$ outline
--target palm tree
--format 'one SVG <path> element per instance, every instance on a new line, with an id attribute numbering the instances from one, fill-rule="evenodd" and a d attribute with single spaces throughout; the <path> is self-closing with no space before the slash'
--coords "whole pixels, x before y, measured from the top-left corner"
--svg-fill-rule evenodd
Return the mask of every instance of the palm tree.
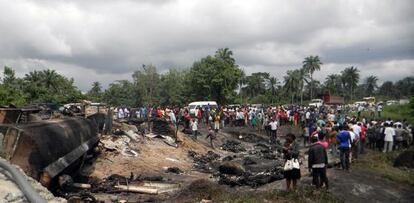
<path id="1" fill-rule="evenodd" d="M 329 92 L 329 94 L 338 94 L 341 90 L 342 86 L 341 85 L 341 76 L 337 74 L 331 74 L 326 77 L 324 85 L 325 87 Z"/>
<path id="2" fill-rule="evenodd" d="M 53 70 L 47 69 L 42 71 L 43 76 L 43 80 L 44 84 L 47 89 L 54 88 L 56 91 L 56 85 L 59 75 L 55 72 L 57 71 Z"/>
<path id="3" fill-rule="evenodd" d="M 287 74 L 284 78 L 285 81 L 284 88 L 286 92 L 290 92 L 292 100 L 292 103 L 294 103 L 293 101 L 293 97 L 295 96 L 301 95 L 301 103 L 303 99 L 304 75 L 306 75 L 302 69 L 296 69 L 294 70 L 289 70 L 288 69 Z"/>
<path id="4" fill-rule="evenodd" d="M 233 53 L 229 48 L 221 48 L 217 50 L 215 54 L 215 57 L 224 61 L 231 65 L 234 65 L 235 63 L 235 59 L 232 57 Z"/>
<path id="5" fill-rule="evenodd" d="M 303 68 L 308 74 L 309 72 L 311 82 L 310 95 L 310 99 L 314 98 L 313 97 L 313 73 L 318 70 L 320 70 L 320 65 L 321 67 L 322 63 L 319 58 L 319 56 L 308 56 L 310 57 L 306 57 L 303 62 Z"/>
<path id="6" fill-rule="evenodd" d="M 99 102 L 101 98 L 102 94 L 102 87 L 100 83 L 101 82 L 96 81 L 92 83 L 92 87 L 88 92 L 88 94 L 90 98 L 91 99 L 96 102 Z"/>
<path id="7" fill-rule="evenodd" d="M 353 100 L 353 96 L 355 88 L 356 88 L 360 78 L 359 71 L 356 67 L 353 66 L 345 68 L 342 72 L 341 72 L 343 84 L 344 84 L 345 88 L 349 88 L 351 92 L 351 100 Z"/>
<path id="8" fill-rule="evenodd" d="M 373 92 L 378 88 L 377 81 L 378 83 L 378 78 L 375 76 L 372 75 L 368 77 L 365 80 L 365 84 L 367 96 L 372 96 Z"/>
<path id="9" fill-rule="evenodd" d="M 379 94 L 385 96 L 387 97 L 385 98 L 390 98 L 390 97 L 394 91 L 395 89 L 395 87 L 392 81 L 385 81 L 381 86 L 379 89 Z"/>
<path id="10" fill-rule="evenodd" d="M 276 94 L 276 89 L 277 87 L 280 83 L 276 77 L 272 76 L 271 76 L 268 81 L 268 82 L 271 92 L 272 97 L 271 98 L 271 102 L 273 105 L 273 100 Z"/>

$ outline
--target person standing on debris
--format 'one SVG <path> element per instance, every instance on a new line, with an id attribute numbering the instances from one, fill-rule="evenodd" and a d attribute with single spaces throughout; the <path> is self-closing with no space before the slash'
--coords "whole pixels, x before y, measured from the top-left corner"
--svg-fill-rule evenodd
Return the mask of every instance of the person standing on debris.
<path id="1" fill-rule="evenodd" d="M 296 140 L 296 136 L 294 134 L 290 133 L 286 135 L 286 141 L 283 148 L 283 153 L 285 161 L 284 174 L 284 176 L 286 180 L 286 186 L 287 190 L 296 190 L 297 180 L 299 180 L 301 176 L 299 162 L 298 160 L 299 156 L 299 144 L 294 140 Z M 288 165 L 291 164 L 291 166 Z"/>
<path id="2" fill-rule="evenodd" d="M 177 123 L 176 117 L 174 112 L 170 110 L 168 110 L 170 120 L 174 127 L 176 127 L 176 123 Z"/>
<path id="3" fill-rule="evenodd" d="M 124 112 L 122 108 L 119 108 L 118 111 L 118 119 L 123 119 L 124 117 Z"/>
<path id="4" fill-rule="evenodd" d="M 219 112 L 215 112 L 214 119 L 214 128 L 215 132 L 219 132 L 218 131 L 220 127 L 220 114 Z"/>
<path id="5" fill-rule="evenodd" d="M 346 125 L 344 126 L 340 125 L 339 128 L 340 132 L 339 132 L 336 137 L 338 145 L 339 143 L 340 157 L 341 165 L 343 170 L 349 170 L 350 166 L 349 158 L 351 145 L 351 136 L 348 130 L 348 126 Z"/>
<path id="6" fill-rule="evenodd" d="M 124 110 L 124 118 L 129 119 L 130 117 L 130 113 L 128 109 L 128 108 L 125 107 Z"/>
<path id="7" fill-rule="evenodd" d="M 206 137 L 206 139 L 210 138 L 210 143 L 212 148 L 214 149 L 214 145 L 213 140 L 217 139 L 216 138 L 216 135 L 214 131 L 211 127 L 209 127 L 209 131 Z"/>
<path id="8" fill-rule="evenodd" d="M 317 189 L 321 188 L 324 183 L 326 187 L 327 190 L 328 188 L 328 179 L 326 174 L 326 170 L 328 163 L 328 158 L 326 149 L 321 144 L 317 144 L 318 139 L 316 137 L 312 137 L 311 139 L 314 144 L 309 148 L 308 155 L 308 169 L 310 173 L 311 171 L 313 178 L 313 183 L 316 187 Z"/>
<path id="9" fill-rule="evenodd" d="M 272 120 L 269 124 L 271 132 L 270 137 L 270 143 L 276 143 L 277 137 L 277 126 L 278 124 L 276 120 L 274 119 L 272 119 Z"/>
<path id="10" fill-rule="evenodd" d="M 194 138 L 197 139 L 198 131 L 198 124 L 197 119 L 193 119 L 191 123 L 191 126 Z"/>

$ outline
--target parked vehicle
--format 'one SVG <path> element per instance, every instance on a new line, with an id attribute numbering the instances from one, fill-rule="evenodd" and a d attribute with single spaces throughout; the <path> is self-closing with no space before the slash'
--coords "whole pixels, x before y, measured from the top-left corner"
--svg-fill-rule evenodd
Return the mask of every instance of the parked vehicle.
<path id="1" fill-rule="evenodd" d="M 376 98 L 374 97 L 364 97 L 363 100 L 368 104 L 372 105 L 376 103 Z"/>
<path id="2" fill-rule="evenodd" d="M 367 102 L 365 101 L 356 101 L 354 104 L 355 107 L 362 106 L 366 106 L 367 104 Z"/>
<path id="3" fill-rule="evenodd" d="M 327 105 L 343 105 L 344 103 L 344 97 L 339 96 L 335 96 L 327 94 L 323 96 L 323 103 Z"/>
<path id="4" fill-rule="evenodd" d="M 188 108 L 191 115 L 194 115 L 195 113 L 195 109 L 200 108 L 200 107 L 203 108 L 208 108 L 206 107 L 213 108 L 217 108 L 218 106 L 216 102 L 214 101 L 196 101 L 198 102 L 193 102 L 188 105 Z"/>
<path id="5" fill-rule="evenodd" d="M 395 100 L 388 100 L 386 103 L 387 106 L 399 104 L 399 101 Z"/>
<path id="6" fill-rule="evenodd" d="M 318 108 L 322 106 L 323 104 L 323 100 L 321 99 L 312 99 L 310 103 L 309 102 L 309 106 Z"/>

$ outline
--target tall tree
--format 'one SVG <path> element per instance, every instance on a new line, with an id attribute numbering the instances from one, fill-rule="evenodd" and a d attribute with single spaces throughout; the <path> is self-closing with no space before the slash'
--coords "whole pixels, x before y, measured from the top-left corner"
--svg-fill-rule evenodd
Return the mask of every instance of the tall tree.
<path id="1" fill-rule="evenodd" d="M 103 97 L 105 102 L 106 102 L 111 105 L 119 107 L 129 106 L 130 107 L 135 107 L 141 105 L 142 105 L 141 99 L 137 90 L 133 83 L 127 80 L 121 80 L 110 84 L 108 89 L 105 90 Z"/>
<path id="2" fill-rule="evenodd" d="M 278 86 L 280 83 L 276 77 L 272 76 L 271 76 L 268 81 L 269 88 L 271 92 L 271 101 L 272 105 L 274 103 L 274 99 L 276 95 L 276 90 Z"/>
<path id="3" fill-rule="evenodd" d="M 406 77 L 400 80 L 395 83 L 396 90 L 398 90 L 399 96 L 398 94 L 399 99 L 401 97 L 409 97 L 414 95 L 414 77 L 412 76 L 408 77 Z"/>
<path id="4" fill-rule="evenodd" d="M 222 48 L 218 49 L 215 53 L 215 57 L 218 59 L 222 60 L 226 62 L 230 65 L 232 66 L 235 65 L 235 59 L 233 57 L 233 52 L 228 48 Z"/>
<path id="5" fill-rule="evenodd" d="M 22 83 L 21 79 L 17 78 L 16 79 L 15 72 L 11 67 L 5 66 L 3 70 L 3 79 L 1 80 L 0 87 L 0 105 L 3 106 L 11 105 L 20 106 L 25 105 L 26 101 L 25 95 L 22 89 L 21 83 Z"/>
<path id="6" fill-rule="evenodd" d="M 216 100 L 219 104 L 224 104 L 235 98 L 236 93 L 235 91 L 239 84 L 241 75 L 241 71 L 237 65 L 229 63 L 228 60 L 224 60 L 220 58 L 213 56 L 208 56 L 198 61 L 196 61 L 191 68 L 187 76 L 186 83 L 186 89 L 192 94 L 189 97 L 196 100 Z"/>
<path id="7" fill-rule="evenodd" d="M 320 70 L 322 63 L 320 60 L 319 56 L 308 56 L 310 57 L 306 57 L 303 62 L 303 69 L 309 74 L 310 78 L 310 81 L 312 85 L 313 83 L 313 74 L 315 71 Z M 314 90 L 313 84 L 310 89 L 310 98 L 313 99 L 313 88 Z"/>
<path id="8" fill-rule="evenodd" d="M 378 87 L 377 82 L 378 82 L 378 78 L 375 76 L 372 75 L 368 77 L 365 80 L 365 85 L 364 83 L 366 96 L 372 96 L 374 92 Z"/>
<path id="9" fill-rule="evenodd" d="M 171 105 L 185 105 L 186 102 L 189 102 L 184 94 L 185 91 L 184 86 L 184 82 L 187 71 L 182 71 L 175 69 L 170 69 L 168 72 L 162 75 L 161 76 L 159 88 L 160 88 L 160 104 L 164 106 Z"/>
<path id="10" fill-rule="evenodd" d="M 385 81 L 379 88 L 378 93 L 379 95 L 384 96 L 387 98 L 388 98 L 392 97 L 394 92 L 395 92 L 395 89 L 394 85 L 392 81 Z"/>
<path id="11" fill-rule="evenodd" d="M 87 95 L 92 101 L 99 102 L 101 101 L 103 95 L 101 94 L 103 94 L 102 90 L 102 86 L 101 86 L 100 82 L 96 81 L 92 83 L 92 87 L 91 88 L 88 92 Z"/>
<path id="12" fill-rule="evenodd" d="M 269 73 L 265 72 L 255 72 L 257 73 L 252 73 L 251 75 L 246 77 L 246 86 L 243 88 L 243 92 L 252 98 L 256 97 L 257 95 L 262 94 L 266 91 L 266 83 L 270 76 Z"/>
<path id="13" fill-rule="evenodd" d="M 343 84 L 346 86 L 344 87 L 350 90 L 350 99 L 353 100 L 354 92 L 358 84 L 359 80 L 360 77 L 358 68 L 357 68 L 353 66 L 345 68 L 342 72 L 341 72 Z"/>
<path id="14" fill-rule="evenodd" d="M 158 86 L 159 85 L 160 75 L 159 75 L 155 66 L 151 64 L 147 65 L 142 65 L 142 69 L 140 69 L 134 72 L 132 76 L 134 83 L 135 87 L 140 94 L 142 98 L 142 102 L 146 105 L 154 105 L 159 103 L 159 90 L 160 90 Z"/>
<path id="15" fill-rule="evenodd" d="M 294 103 L 294 97 L 298 97 L 300 94 L 301 98 L 302 98 L 304 83 L 303 77 L 304 73 L 303 69 L 296 69 L 294 70 L 289 70 L 288 69 L 287 74 L 284 78 L 284 88 L 286 93 L 291 96 L 291 103 Z"/>
<path id="16" fill-rule="evenodd" d="M 324 85 L 326 90 L 328 90 L 329 94 L 333 95 L 340 94 L 342 89 L 342 87 L 341 76 L 338 74 L 331 74 L 326 77 Z"/>

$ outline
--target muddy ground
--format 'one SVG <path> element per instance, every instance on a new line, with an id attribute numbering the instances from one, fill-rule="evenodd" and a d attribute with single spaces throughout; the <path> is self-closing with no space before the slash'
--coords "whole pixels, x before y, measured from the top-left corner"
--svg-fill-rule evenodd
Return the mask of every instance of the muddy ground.
<path id="1" fill-rule="evenodd" d="M 177 148 L 168 145 L 160 138 L 146 138 L 145 142 L 137 142 L 129 141 L 129 148 L 136 151 L 139 155 L 130 157 L 123 154 L 118 150 L 110 150 L 104 149 L 93 164 L 85 168 L 84 173 L 87 177 L 82 180 L 91 183 L 95 188 L 98 183 L 116 174 L 127 179 L 126 184 L 140 184 L 153 181 L 177 185 L 171 191 L 156 195 L 114 191 L 93 191 L 92 195 L 98 199 L 108 202 L 115 200 L 125 200 L 129 202 L 143 202 L 147 201 L 166 202 L 197 202 L 203 199 L 223 200 L 222 193 L 235 194 L 242 193 L 253 196 L 257 193 L 266 193 L 263 197 L 259 195 L 253 198 L 253 202 L 270 202 L 289 201 L 290 195 L 285 199 L 273 198 L 267 194 L 285 190 L 284 180 L 272 179 L 270 183 L 255 185 L 235 185 L 223 184 L 222 177 L 217 173 L 218 169 L 202 170 L 195 165 L 194 158 L 189 155 L 189 151 L 202 155 L 213 153 L 219 155 L 218 161 L 219 165 L 227 157 L 237 157 L 246 152 L 234 152 L 221 149 L 222 145 L 230 140 L 238 142 L 248 151 L 255 148 L 258 143 L 262 143 L 267 146 L 269 140 L 265 133 L 251 128 L 241 127 L 230 127 L 219 131 L 215 145 L 215 149 L 211 149 L 209 141 L 205 137 L 207 133 L 206 126 L 200 126 L 200 136 L 196 141 L 190 136 L 179 131 L 178 135 L 179 143 Z M 414 202 L 414 190 L 413 186 L 397 183 L 369 173 L 359 171 L 356 167 L 348 173 L 332 167 L 328 172 L 330 187 L 328 194 L 334 196 L 338 201 L 353 202 Z M 288 132 L 292 132 L 298 135 L 302 147 L 302 178 L 300 182 L 300 189 L 313 190 L 310 177 L 307 171 L 306 154 L 307 148 L 303 146 L 299 131 L 289 126 L 283 126 L 278 131 L 280 142 L 284 142 L 284 135 Z M 304 198 L 298 201 L 333 201 L 330 199 L 308 199 Z M 102 138 L 115 141 L 121 137 L 111 136 Z M 168 168 L 178 169 L 179 173 L 170 172 Z M 125 184 L 124 180 L 116 180 L 117 184 Z M 252 199 L 239 199 L 237 201 L 249 201 Z M 321 194 L 311 192 L 310 194 L 317 196 Z M 277 146 L 273 146 L 272 150 L 277 151 Z M 278 152 L 271 154 L 277 156 Z M 274 160 L 268 159 L 269 163 Z"/>

